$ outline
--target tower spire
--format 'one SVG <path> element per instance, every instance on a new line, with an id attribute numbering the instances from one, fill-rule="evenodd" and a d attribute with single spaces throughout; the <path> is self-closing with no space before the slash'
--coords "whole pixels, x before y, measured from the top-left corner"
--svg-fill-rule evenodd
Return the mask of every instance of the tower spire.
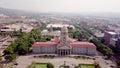
<path id="1" fill-rule="evenodd" d="M 50 32 L 53 32 L 53 28 L 51 24 L 50 28 Z"/>
<path id="2" fill-rule="evenodd" d="M 61 35 L 60 40 L 60 44 L 64 46 L 64 45 L 68 45 L 68 31 L 67 27 L 63 26 L 63 28 L 61 30 Z"/>

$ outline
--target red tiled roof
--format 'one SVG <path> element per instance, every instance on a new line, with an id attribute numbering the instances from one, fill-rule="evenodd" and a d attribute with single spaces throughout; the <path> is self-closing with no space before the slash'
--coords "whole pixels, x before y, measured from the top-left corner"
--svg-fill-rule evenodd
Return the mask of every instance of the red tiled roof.
<path id="1" fill-rule="evenodd" d="M 96 48 L 96 47 L 93 43 L 85 42 L 75 42 L 71 43 L 71 46 L 74 47 L 83 47 L 92 48 Z"/>
<path id="2" fill-rule="evenodd" d="M 37 42 L 33 44 L 33 47 L 46 46 L 57 46 L 57 43 L 53 42 Z"/>
<path id="3" fill-rule="evenodd" d="M 96 47 L 93 43 L 85 42 L 74 42 L 69 44 L 73 47 L 77 47 L 90 48 L 96 48 Z M 46 46 L 57 46 L 58 44 L 59 43 L 51 42 L 37 42 L 33 44 L 33 47 Z"/>

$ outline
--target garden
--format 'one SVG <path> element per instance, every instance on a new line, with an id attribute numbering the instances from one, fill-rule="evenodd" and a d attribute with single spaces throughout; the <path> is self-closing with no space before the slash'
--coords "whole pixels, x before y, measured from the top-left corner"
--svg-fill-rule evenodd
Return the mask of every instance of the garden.
<path id="1" fill-rule="evenodd" d="M 32 64 L 27 67 L 28 68 L 54 68 L 54 66 L 50 63 L 41 63 L 33 62 Z"/>

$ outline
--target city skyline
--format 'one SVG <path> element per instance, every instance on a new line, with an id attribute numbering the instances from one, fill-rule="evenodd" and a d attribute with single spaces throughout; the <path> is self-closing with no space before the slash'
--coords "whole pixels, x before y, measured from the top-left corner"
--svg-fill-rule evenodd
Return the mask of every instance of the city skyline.
<path id="1" fill-rule="evenodd" d="M 0 5 L 0 6 L 5 8 L 16 9 L 28 11 L 41 12 L 70 12 L 74 13 L 89 12 L 120 12 L 120 7 L 118 7 L 120 2 L 120 1 L 116 0 L 33 0 L 35 1 L 31 0 L 11 0 L 13 1 L 7 0 L 1 0 Z"/>

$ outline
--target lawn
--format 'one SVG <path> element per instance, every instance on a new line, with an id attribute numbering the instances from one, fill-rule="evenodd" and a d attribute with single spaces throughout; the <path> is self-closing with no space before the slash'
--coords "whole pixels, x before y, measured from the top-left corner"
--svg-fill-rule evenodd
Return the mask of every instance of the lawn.
<path id="1" fill-rule="evenodd" d="M 47 68 L 47 63 L 33 63 L 26 68 Z"/>
<path id="2" fill-rule="evenodd" d="M 79 65 L 79 68 L 95 68 L 95 66 L 91 64 L 83 64 Z"/>
<path id="3" fill-rule="evenodd" d="M 42 64 L 38 63 L 40 64 L 35 64 L 35 68 L 47 68 L 47 64 L 44 64 L 40 63 Z"/>

